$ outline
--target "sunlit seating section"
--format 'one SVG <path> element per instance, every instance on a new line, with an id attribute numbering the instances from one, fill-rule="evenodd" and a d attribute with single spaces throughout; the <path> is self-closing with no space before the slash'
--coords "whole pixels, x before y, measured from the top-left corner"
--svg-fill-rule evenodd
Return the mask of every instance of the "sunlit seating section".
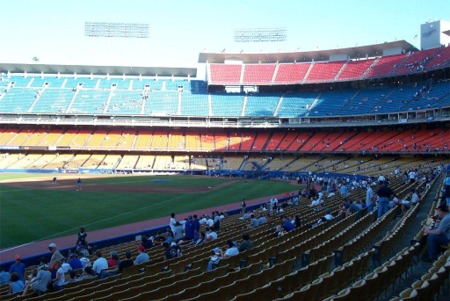
<path id="1" fill-rule="evenodd" d="M 197 151 L 201 150 L 201 145 L 200 134 L 197 132 L 187 132 L 185 135 L 186 146 L 186 150 L 191 151 Z"/>
<path id="2" fill-rule="evenodd" d="M 196 116 L 209 116 L 209 103 L 207 94 L 193 94 L 189 92 L 184 92 L 180 95 L 182 96 L 181 103 L 181 115 Z"/>
<path id="3" fill-rule="evenodd" d="M 4 169 L 9 167 L 20 160 L 24 155 L 22 154 L 12 154 L 6 153 L 0 155 L 0 169 Z"/>
<path id="4" fill-rule="evenodd" d="M 236 116 L 234 117 L 242 116 L 242 113 L 244 101 L 244 95 L 233 95 L 215 94 L 211 94 L 212 116 Z"/>
<path id="5" fill-rule="evenodd" d="M 127 150 L 133 149 L 134 142 L 136 138 L 135 131 L 133 130 L 129 131 L 124 131 L 121 135 L 118 141 L 116 149 L 120 149 Z"/>
<path id="6" fill-rule="evenodd" d="M 398 66 L 401 62 L 406 56 L 406 54 L 398 54 L 400 55 L 384 56 L 382 57 L 377 61 L 372 66 L 365 77 L 366 78 L 386 77 L 387 76 L 391 74 L 396 66 Z"/>
<path id="7" fill-rule="evenodd" d="M 348 115 L 367 114 L 373 111 L 381 101 L 396 88 L 371 88 L 369 89 L 363 89 L 356 92 L 355 96 L 351 98 L 341 110 L 340 115 Z"/>
<path id="8" fill-rule="evenodd" d="M 228 150 L 231 151 L 236 151 L 240 150 L 241 140 L 242 142 L 242 137 L 240 133 L 235 132 L 231 132 L 229 135 Z"/>
<path id="9" fill-rule="evenodd" d="M 46 169 L 57 169 L 61 168 L 62 169 L 67 167 L 69 162 L 73 159 L 74 155 L 72 154 L 56 154 L 56 157 L 45 166 Z"/>
<path id="10" fill-rule="evenodd" d="M 148 170 L 153 169 L 154 162 L 155 160 L 155 156 L 153 155 L 140 155 L 138 160 L 134 168 L 138 170 Z"/>
<path id="11" fill-rule="evenodd" d="M 88 77 L 79 77 L 75 78 L 73 77 L 69 77 L 66 82 L 64 86 L 66 88 L 76 88 L 80 82 L 81 83 L 84 84 L 81 86 L 85 89 L 92 89 L 96 88 L 97 84 L 99 80 L 98 78 L 92 78 L 92 79 Z"/>
<path id="12" fill-rule="evenodd" d="M 28 168 L 45 169 L 49 169 L 48 166 L 58 155 L 56 154 L 41 154 L 41 156 L 36 159 Z"/>
<path id="13" fill-rule="evenodd" d="M 280 95 L 264 95 L 266 96 L 248 95 L 245 110 L 245 116 L 273 116 L 280 100 Z"/>
<path id="14" fill-rule="evenodd" d="M 80 113 L 97 114 L 101 114 L 105 112 L 107 101 L 111 92 L 106 90 L 89 90 L 81 89 L 76 96 L 67 112 L 68 113 Z"/>
<path id="15" fill-rule="evenodd" d="M 74 91 L 70 89 L 55 89 L 47 88 L 42 94 L 38 100 L 35 104 L 32 109 L 32 113 L 65 113 L 74 95 Z"/>
<path id="16" fill-rule="evenodd" d="M 102 169 L 110 170 L 116 168 L 118 164 L 121 160 L 121 156 L 119 155 L 113 155 L 109 154 L 111 155 L 106 155 L 103 159 L 103 161 L 99 164 L 97 169 L 103 170 Z"/>
<path id="17" fill-rule="evenodd" d="M 244 64 L 244 69 L 243 84 L 271 84 L 276 65 L 274 64 Z"/>
<path id="18" fill-rule="evenodd" d="M 312 67 L 305 81 L 306 83 L 323 82 L 329 81 L 329 82 L 333 81 L 338 73 L 341 69 L 344 64 L 343 60 L 336 62 L 319 62 L 313 63 Z"/>
<path id="19" fill-rule="evenodd" d="M 406 85 L 393 90 L 388 94 L 387 94 L 385 98 L 381 100 L 373 110 L 374 113 L 380 113 L 395 112 L 400 111 L 400 108 L 404 106 L 410 102 L 414 99 L 414 94 L 418 92 L 420 88 L 418 87 L 408 86 Z"/>
<path id="20" fill-rule="evenodd" d="M 165 90 L 168 91 L 178 91 L 179 87 L 183 87 L 183 89 L 189 90 L 190 85 L 188 81 L 186 80 L 174 79 L 176 80 L 164 80 L 165 84 L 164 82 L 163 87 L 165 86 Z"/>
<path id="21" fill-rule="evenodd" d="M 194 167 L 190 165 L 190 160 L 188 155 L 184 155 L 186 156 L 174 156 L 173 165 L 174 169 L 181 170 L 189 170 L 187 169 Z M 197 169 L 200 169 L 201 165 L 195 165 L 196 170 Z M 206 168 L 201 168 L 203 169 L 207 168 L 205 167 Z"/>
<path id="22" fill-rule="evenodd" d="M 394 71 L 394 75 L 409 74 L 424 71 L 425 69 L 425 65 L 437 54 L 440 49 L 435 47 L 434 49 L 430 49 L 426 50 L 411 52 L 407 57 Z"/>
<path id="23" fill-rule="evenodd" d="M 427 70 L 431 70 L 446 67 L 450 65 L 450 47 L 448 46 L 444 48 L 440 48 L 440 50 L 430 61 L 429 60 L 425 66 Z"/>
<path id="24" fill-rule="evenodd" d="M 319 92 L 305 92 L 300 94 L 285 94 L 282 98 L 281 103 L 279 107 L 277 112 L 277 116 L 282 117 L 298 117 L 305 116 L 308 111 L 311 107 L 311 106 L 319 95 Z"/>
<path id="25" fill-rule="evenodd" d="M 121 142 L 122 135 L 122 131 L 118 130 L 110 130 L 103 138 L 103 140 L 101 145 L 102 149 L 110 150 L 111 149 L 117 149 Z M 93 135 L 97 135 L 98 130 L 97 132 Z"/>
<path id="26" fill-rule="evenodd" d="M 156 131 L 153 133 L 153 137 L 150 148 L 153 150 L 167 150 L 168 144 L 168 133 L 164 131 Z"/>
<path id="27" fill-rule="evenodd" d="M 154 169 L 157 170 L 162 170 L 175 169 L 175 165 L 173 163 L 172 157 L 169 155 L 157 155 L 156 157 L 155 155 Z"/>
<path id="28" fill-rule="evenodd" d="M 116 169 L 121 170 L 130 170 L 134 169 L 139 158 L 139 156 L 137 155 L 124 155 L 121 159 L 119 164 L 117 165 Z"/>
<path id="29" fill-rule="evenodd" d="M 8 143 L 8 145 L 13 146 L 21 146 L 25 144 L 27 140 L 31 138 L 34 135 L 35 131 L 34 129 L 23 129 L 18 132 L 12 138 Z"/>
<path id="30" fill-rule="evenodd" d="M 200 133 L 201 145 L 201 149 L 204 151 L 211 151 L 215 150 L 215 141 L 214 134 L 212 133 Z"/>
<path id="31" fill-rule="evenodd" d="M 419 93 L 419 96 L 414 98 L 414 100 L 407 103 L 402 106 L 401 111 L 419 110 L 431 108 L 436 108 L 444 106 L 448 106 L 450 104 L 449 100 L 450 92 L 450 81 L 444 81 L 446 82 L 435 83 L 431 85 L 431 89 L 427 89 L 425 93 Z M 423 87 L 419 86 L 418 89 Z"/>
<path id="32" fill-rule="evenodd" d="M 226 170 L 239 170 L 240 167 L 243 161 L 243 158 L 241 157 L 229 157 L 225 156 L 223 159 L 223 169 Z"/>
<path id="33" fill-rule="evenodd" d="M 92 169 L 96 169 L 99 167 L 105 156 L 106 155 L 92 154 L 83 164 L 81 167 L 84 168 Z"/>
<path id="34" fill-rule="evenodd" d="M 39 76 L 32 76 L 33 80 L 31 83 L 31 87 L 35 87 L 39 88 L 43 87 L 47 82 L 48 86 L 48 87 L 55 88 L 61 88 L 66 78 L 62 77 L 48 76 L 43 77 Z"/>
<path id="35" fill-rule="evenodd" d="M 177 115 L 178 109 L 178 93 L 174 92 L 152 91 L 149 96 L 146 102 L 144 110 L 144 114 L 155 115 L 164 115 L 162 116 L 171 115 Z"/>
<path id="36" fill-rule="evenodd" d="M 70 145 L 72 149 L 73 148 L 83 149 L 87 143 L 89 143 L 92 133 L 90 130 L 79 130 L 79 131 L 71 141 L 69 147 Z"/>
<path id="37" fill-rule="evenodd" d="M 140 114 L 143 106 L 143 92 L 138 90 L 120 90 L 116 89 L 111 93 L 111 97 L 107 108 L 106 109 L 106 113 L 117 114 Z"/>
<path id="38" fill-rule="evenodd" d="M 81 168 L 88 160 L 91 155 L 89 154 L 76 154 L 71 160 L 71 161 L 66 164 L 66 169 L 72 170 Z"/>
<path id="39" fill-rule="evenodd" d="M 226 64 L 210 64 L 210 80 L 211 84 L 239 84 L 240 82 L 242 67 L 242 65 Z"/>
<path id="40" fill-rule="evenodd" d="M 23 157 L 12 165 L 11 164 L 10 168 L 23 169 L 31 169 L 38 168 L 38 166 L 34 163 L 43 155 L 41 154 L 28 154 L 24 156 Z"/>
<path id="41" fill-rule="evenodd" d="M 57 141 L 62 137 L 62 130 L 51 129 L 50 131 L 45 134 L 45 135 L 38 145 L 39 146 L 55 146 Z"/>
<path id="42" fill-rule="evenodd" d="M 372 59 L 369 59 L 365 60 L 349 61 L 344 65 L 344 69 L 342 71 L 338 76 L 338 80 L 357 80 L 362 79 L 362 78 L 365 73 L 374 62 L 376 60 Z"/>
<path id="43" fill-rule="evenodd" d="M 117 78 L 113 77 L 115 78 L 103 78 L 100 80 L 99 89 L 110 89 L 114 84 L 116 87 L 116 89 L 129 89 L 131 79 L 129 78 L 121 79 L 123 78 Z"/>
<path id="44" fill-rule="evenodd" d="M 78 130 L 72 129 L 71 129 L 62 134 L 64 135 L 62 135 L 56 142 L 56 145 L 54 146 L 62 147 L 66 147 L 70 146 L 72 142 L 75 138 L 77 136 Z"/>
<path id="45" fill-rule="evenodd" d="M 215 135 L 215 150 L 218 151 L 224 151 L 228 150 L 228 140 L 227 133 L 225 132 L 216 132 Z"/>
<path id="46" fill-rule="evenodd" d="M 136 135 L 136 140 L 134 144 L 133 150 L 149 150 L 153 137 L 153 132 L 145 130 L 139 130 L 137 134 Z"/>
<path id="47" fill-rule="evenodd" d="M 321 94 L 316 103 L 310 110 L 309 116 L 333 116 L 340 115 L 341 110 L 354 96 L 356 92 L 353 90 L 343 90 L 339 91 L 325 91 Z"/>
<path id="48" fill-rule="evenodd" d="M 132 80 L 132 89 L 135 90 L 144 90 L 145 86 L 147 86 L 151 89 L 149 90 L 161 90 L 162 85 L 162 81 L 160 80 L 147 78 L 143 78 L 139 79 L 140 78 L 135 78 L 133 79 Z"/>
<path id="49" fill-rule="evenodd" d="M 185 146 L 183 136 L 181 132 L 174 131 L 170 131 L 168 135 L 168 150 L 185 150 Z"/>
<path id="50" fill-rule="evenodd" d="M 47 134 L 43 131 L 44 130 L 38 129 L 35 132 L 30 135 L 29 135 L 27 140 L 21 145 L 23 146 L 36 146 L 45 138 L 43 137 Z"/>
<path id="51" fill-rule="evenodd" d="M 273 83 L 282 84 L 298 84 L 302 82 L 308 70 L 312 63 L 288 63 L 286 64 L 279 64 L 277 72 Z"/>
<path id="52" fill-rule="evenodd" d="M 0 112 L 7 113 L 23 113 L 29 111 L 38 93 L 39 89 L 29 88 L 13 88 L 8 90 L 0 101 Z"/>
<path id="53" fill-rule="evenodd" d="M 255 140 L 255 135 L 257 134 L 250 132 L 243 132 L 242 135 L 242 139 L 241 146 L 240 150 L 246 151 L 250 151 L 254 149 L 252 147 Z"/>
<path id="54" fill-rule="evenodd" d="M 28 86 L 33 78 L 33 77 L 28 76 L 24 77 L 23 75 L 13 75 L 9 78 L 9 82 L 14 82 L 14 87 L 28 87 Z M 8 80 L 8 78 L 5 79 Z"/>

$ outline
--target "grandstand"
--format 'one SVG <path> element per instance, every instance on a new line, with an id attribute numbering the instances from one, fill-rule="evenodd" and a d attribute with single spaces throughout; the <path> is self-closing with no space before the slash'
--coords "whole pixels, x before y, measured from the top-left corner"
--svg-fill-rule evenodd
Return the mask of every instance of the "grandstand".
<path id="1" fill-rule="evenodd" d="M 411 188 L 423 189 L 423 202 L 436 198 L 443 178 L 433 170 L 449 162 L 450 120 L 450 67 L 449 46 L 419 51 L 404 40 L 387 43 L 320 52 L 277 53 L 266 57 L 255 54 L 199 53 L 199 69 L 105 66 L 72 66 L 37 64 L 0 64 L 0 172 L 84 173 L 99 174 L 164 172 L 266 179 L 274 178 L 295 180 L 315 174 L 378 176 L 381 171 L 392 175 L 395 165 L 405 169 L 423 167 L 425 174 L 436 181 L 425 189 L 425 182 L 404 184 L 397 176 L 392 183 L 397 194 L 404 197 Z M 354 299 L 376 299 L 382 292 L 399 293 L 394 287 L 413 267 L 423 246 L 419 244 L 422 232 L 416 233 L 417 243 L 399 250 L 394 247 L 421 208 L 419 203 L 395 222 L 399 209 L 393 209 L 376 222 L 374 212 L 365 212 L 329 222 L 329 227 L 301 228 L 281 239 L 270 232 L 275 223 L 250 231 L 256 247 L 210 272 L 203 272 L 211 251 L 210 245 L 188 248 L 181 258 L 141 265 L 107 279 L 69 285 L 61 292 L 50 293 L 49 300 L 210 300 L 247 300 L 265 297 L 274 300 L 316 300 L 353 294 Z M 434 289 L 428 296 L 439 295 L 441 287 L 448 287 L 448 252 L 436 264 L 427 281 Z M 227 216 L 224 223 L 227 228 L 220 241 L 239 240 L 246 222 Z M 306 206 L 287 208 L 289 215 L 301 214 L 309 224 L 324 215 Z M 337 216 L 342 199 L 338 195 L 326 204 Z M 122 258 L 126 249 L 138 244 L 130 237 L 128 242 L 121 242 L 119 251 Z M 163 256 L 161 247 L 150 250 L 152 259 Z M 363 198 L 365 192 L 358 188 L 352 196 Z M 347 50 L 346 59 L 334 59 Z M 5 300 L 26 300 L 8 295 Z M 273 222 L 282 214 L 273 214 Z M 216 286 L 213 295 L 210 286 Z"/>

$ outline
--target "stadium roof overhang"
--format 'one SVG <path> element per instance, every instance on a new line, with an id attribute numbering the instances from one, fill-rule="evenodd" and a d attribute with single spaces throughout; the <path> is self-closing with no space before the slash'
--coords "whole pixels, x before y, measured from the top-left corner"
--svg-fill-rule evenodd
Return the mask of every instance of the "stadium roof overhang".
<path id="1" fill-rule="evenodd" d="M 200 53 L 198 61 L 200 63 L 223 63 L 227 60 L 238 60 L 244 63 L 277 63 L 303 62 L 314 61 L 327 61 L 334 56 L 345 56 L 351 59 L 359 59 L 367 57 L 373 57 L 382 56 L 385 51 L 395 49 L 399 52 L 415 51 L 419 49 L 402 39 L 401 41 L 387 42 L 379 44 L 327 50 L 320 50 L 301 52 L 267 53 Z"/>
<path id="2" fill-rule="evenodd" d="M 0 63 L 0 72 L 5 73 L 11 72 L 12 73 L 21 73 L 28 72 L 26 73 L 63 74 L 80 74 L 107 75 L 105 74 L 114 75 L 140 76 L 138 75 L 147 76 L 164 76 L 187 77 L 196 77 L 197 73 L 197 68 L 154 67 L 146 67 L 124 66 L 104 66 L 82 65 L 57 65 L 33 63 L 32 64 L 10 63 Z"/>

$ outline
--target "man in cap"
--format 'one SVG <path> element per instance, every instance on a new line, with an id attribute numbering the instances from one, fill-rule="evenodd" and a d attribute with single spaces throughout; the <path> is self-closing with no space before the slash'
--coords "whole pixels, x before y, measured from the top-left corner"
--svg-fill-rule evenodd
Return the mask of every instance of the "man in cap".
<path id="1" fill-rule="evenodd" d="M 9 267 L 9 274 L 11 274 L 14 272 L 16 272 L 19 276 L 19 280 L 25 281 L 25 264 L 21 262 L 21 257 L 20 255 L 16 255 L 15 258 L 15 263 Z"/>
<path id="2" fill-rule="evenodd" d="M 56 270 L 59 266 L 60 261 L 64 258 L 60 252 L 57 248 L 55 243 L 50 243 L 48 247 L 49 250 L 52 254 L 49 264 L 49 269 L 52 273 L 52 275 L 55 275 Z M 58 263 L 58 267 L 56 266 Z"/>
<path id="3" fill-rule="evenodd" d="M 143 263 L 151 261 L 149 256 L 145 251 L 145 250 L 144 246 L 141 245 L 137 247 L 137 249 L 139 254 L 138 255 L 134 261 L 134 265 L 142 264 Z"/>
<path id="4" fill-rule="evenodd" d="M 445 245 L 450 243 L 450 219 L 449 208 L 443 204 L 436 209 L 437 216 L 440 220 L 439 225 L 435 228 L 427 228 L 424 230 L 424 234 L 429 234 L 427 239 L 428 243 L 428 257 L 423 257 L 424 261 L 432 261 L 436 260 L 440 252 L 439 245 Z"/>

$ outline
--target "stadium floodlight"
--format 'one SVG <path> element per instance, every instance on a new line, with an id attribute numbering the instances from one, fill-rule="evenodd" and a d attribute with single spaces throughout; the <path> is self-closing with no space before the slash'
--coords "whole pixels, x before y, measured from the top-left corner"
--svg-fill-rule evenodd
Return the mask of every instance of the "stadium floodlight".
<path id="1" fill-rule="evenodd" d="M 249 28 L 247 29 L 238 29 L 234 31 L 234 41 L 237 42 L 277 42 L 286 41 L 287 37 L 287 28 Z"/>
<path id="2" fill-rule="evenodd" d="M 90 37 L 109 37 L 132 38 L 149 38 L 149 24 L 129 23 L 121 23 L 99 22 L 85 22 L 85 36 Z"/>

